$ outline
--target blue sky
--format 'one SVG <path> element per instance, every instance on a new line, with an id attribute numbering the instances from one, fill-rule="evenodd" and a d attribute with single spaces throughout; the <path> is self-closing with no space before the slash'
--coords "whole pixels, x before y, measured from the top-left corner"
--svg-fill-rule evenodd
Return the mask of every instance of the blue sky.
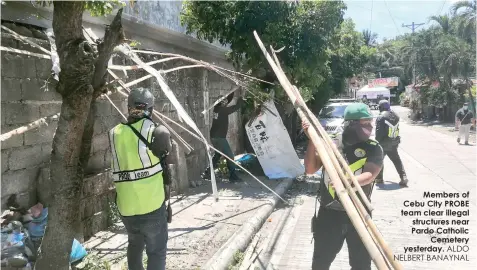
<path id="1" fill-rule="evenodd" d="M 359 31 L 366 29 L 370 29 L 378 34 L 378 39 L 380 42 L 384 38 L 391 38 L 403 33 L 411 33 L 411 29 L 402 27 L 402 24 L 410 25 L 413 21 L 416 23 L 426 23 L 418 28 L 418 30 L 430 26 L 428 18 L 431 16 L 440 14 L 443 15 L 449 12 L 451 5 L 457 0 L 422 0 L 410 1 L 388 0 L 377 0 L 373 1 L 367 0 L 344 0 L 348 7 L 345 13 L 345 18 L 352 18 L 356 25 L 356 29 Z"/>

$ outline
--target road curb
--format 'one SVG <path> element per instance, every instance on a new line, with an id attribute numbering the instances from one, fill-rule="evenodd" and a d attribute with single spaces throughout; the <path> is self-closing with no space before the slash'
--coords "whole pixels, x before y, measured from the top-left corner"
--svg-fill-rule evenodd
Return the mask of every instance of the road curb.
<path id="1" fill-rule="evenodd" d="M 275 207 L 280 199 L 276 196 L 271 197 L 273 198 L 268 199 L 268 203 L 258 210 L 259 211 L 238 229 L 226 243 L 222 245 L 218 251 L 213 255 L 201 269 L 208 270 L 224 270 L 229 266 L 233 259 L 234 254 L 239 250 L 244 251 L 251 241 L 255 233 L 259 231 L 263 224 L 273 211 Z M 294 179 L 290 178 L 286 178 L 276 187 L 275 192 L 282 197 L 291 186 Z"/>

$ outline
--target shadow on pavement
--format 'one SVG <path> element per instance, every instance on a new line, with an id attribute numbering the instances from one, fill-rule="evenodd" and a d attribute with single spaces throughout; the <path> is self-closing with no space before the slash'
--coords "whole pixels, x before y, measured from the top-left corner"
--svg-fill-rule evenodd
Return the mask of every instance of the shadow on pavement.
<path id="1" fill-rule="evenodd" d="M 391 182 L 387 182 L 389 183 L 377 184 L 376 183 L 376 187 L 380 188 L 378 189 L 381 190 L 390 191 L 399 189 L 404 188 L 397 183 Z"/>

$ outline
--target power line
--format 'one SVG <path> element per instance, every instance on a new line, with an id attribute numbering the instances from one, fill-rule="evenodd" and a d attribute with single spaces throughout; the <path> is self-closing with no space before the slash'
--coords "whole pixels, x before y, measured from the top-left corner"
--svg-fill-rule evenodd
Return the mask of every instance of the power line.
<path id="1" fill-rule="evenodd" d="M 369 11 L 371 11 L 371 9 L 358 4 L 355 3 L 357 2 L 352 1 L 354 2 L 349 2 L 345 3 L 349 6 L 352 6 L 363 9 Z M 374 14 L 375 13 L 381 14 L 385 15 L 389 15 L 384 11 L 376 10 L 372 10 Z M 401 17 L 394 15 L 395 18 L 401 20 L 406 20 Z"/>
<path id="2" fill-rule="evenodd" d="M 396 24 L 391 12 L 390 11 L 390 10 L 387 4 L 386 0 L 384 0 L 384 2 L 391 18 L 400 36 L 401 34 L 401 33 L 399 29 Z"/>
<path id="3" fill-rule="evenodd" d="M 371 11 L 370 9 L 371 13 L 370 25 L 369 30 L 371 34 L 373 32 L 371 31 L 372 29 L 372 21 L 373 15 L 372 17 L 373 13 L 373 7 L 374 1 L 372 0 L 371 5 Z"/>
<path id="4" fill-rule="evenodd" d="M 438 13 L 437 15 L 440 15 L 442 12 L 444 6 L 446 2 L 446 0 L 444 0 L 439 12 Z"/>

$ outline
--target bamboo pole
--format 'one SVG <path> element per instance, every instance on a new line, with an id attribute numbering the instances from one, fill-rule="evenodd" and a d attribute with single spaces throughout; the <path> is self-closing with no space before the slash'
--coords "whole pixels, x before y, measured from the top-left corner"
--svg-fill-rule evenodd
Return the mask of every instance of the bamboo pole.
<path id="1" fill-rule="evenodd" d="M 350 195 L 353 202 L 359 211 L 358 211 L 363 221 L 371 231 L 375 242 L 378 242 L 384 254 L 393 267 L 398 270 L 403 269 L 401 263 L 397 260 L 394 259 L 394 254 L 382 236 L 369 214 L 364 207 L 362 202 L 358 197 L 349 183 L 348 179 L 341 170 L 337 170 L 339 175 L 346 187 Z M 321 125 L 315 115 L 305 106 L 304 110 L 306 111 L 308 118 L 312 120 L 314 127 L 319 130 L 321 137 L 324 138 L 326 143 L 328 154 L 331 158 L 336 168 L 345 167 L 346 173 L 351 177 L 352 183 L 356 186 L 360 186 L 351 170 L 338 149 Z M 369 204 L 366 205 L 371 213 L 373 209 L 372 206 L 361 188 L 357 188 L 357 192 L 361 191 L 360 195 L 364 202 Z M 280 65 L 274 49 L 271 47 L 272 54 L 279 69 L 283 72 Z M 293 88 L 303 104 L 305 103 L 295 85 Z M 336 158 L 337 156 L 341 164 L 339 164 Z"/>
<path id="2" fill-rule="evenodd" d="M 46 59 L 51 59 L 51 56 L 49 55 L 44 54 L 34 53 L 28 51 L 11 48 L 2 46 L 0 46 L 0 50 L 4 51 L 17 53 L 20 54 L 24 54 L 29 56 L 33 56 Z"/>
<path id="3" fill-rule="evenodd" d="M 167 123 L 163 123 L 165 127 L 171 130 L 171 132 L 175 137 L 182 145 L 185 149 L 186 150 L 186 154 L 190 154 L 191 151 L 193 151 L 193 148 L 178 134 L 167 125 Z M 124 83 L 113 71 L 108 69 L 108 73 L 116 80 L 118 80 L 118 82 L 123 89 L 129 93 L 130 91 L 130 89 Z"/>
<path id="4" fill-rule="evenodd" d="M 1 25 L 1 28 L 7 31 L 11 34 L 17 39 L 21 41 L 25 42 L 33 47 L 34 47 L 49 55 L 51 54 L 51 52 L 37 44 L 29 40 L 25 37 L 20 35 L 12 30 L 3 25 Z"/>
<path id="5" fill-rule="evenodd" d="M 108 67 L 109 69 L 118 70 L 139 70 L 141 69 L 140 66 L 136 65 L 127 66 L 117 65 L 109 65 Z M 155 64 L 161 63 L 172 60 L 176 59 L 180 59 L 182 57 L 177 56 L 175 57 L 170 57 L 152 61 L 144 63 L 147 64 L 145 65 L 151 66 Z"/>
<path id="6" fill-rule="evenodd" d="M 145 63 L 131 50 L 129 46 L 124 45 L 120 45 L 115 48 L 115 51 L 119 51 L 134 62 L 140 66 L 146 71 L 155 77 L 161 89 L 170 101 L 177 111 L 179 116 L 191 127 L 202 137 L 204 142 L 207 140 L 205 138 L 195 123 L 190 117 L 175 96 L 170 88 L 165 81 L 161 74 L 155 69 L 150 66 L 145 65 Z M 218 195 L 216 182 L 215 175 L 211 173 L 212 190 L 216 201 L 218 201 Z M 206 145 L 209 162 L 210 169 L 213 170 L 212 158 L 209 152 L 210 147 Z"/>
<path id="7" fill-rule="evenodd" d="M 177 57 L 179 58 L 190 62 L 203 64 L 214 71 L 216 71 L 212 69 L 218 69 L 222 70 L 242 76 L 247 78 L 265 83 L 272 85 L 274 85 L 274 83 L 259 79 L 255 77 L 251 76 L 235 71 L 231 70 L 215 65 L 206 62 L 201 60 L 197 60 L 192 58 L 183 56 L 178 54 L 168 53 L 163 53 L 151 51 L 141 50 L 131 50 L 134 52 L 146 54 L 151 54 L 155 55 L 168 56 Z"/>
<path id="8" fill-rule="evenodd" d="M 360 200 L 355 191 L 363 190 L 361 189 L 354 190 L 349 182 L 348 177 L 345 176 L 341 170 L 337 170 L 339 175 L 345 185 L 354 204 L 359 211 L 361 218 L 365 223 L 371 232 L 374 239 L 380 246 L 384 254 L 390 263 L 393 265 L 394 269 L 400 270 L 403 269 L 399 261 L 394 259 L 394 255 L 392 251 L 380 233 L 366 209 L 363 204 L 364 199 Z M 331 158 L 333 163 L 337 168 L 342 167 L 348 167 L 346 166 L 341 166 L 338 162 L 331 147 L 337 148 L 331 141 L 332 147 L 328 142 L 326 146 L 328 154 Z"/>
<path id="9" fill-rule="evenodd" d="M 318 151 L 324 166 L 332 181 L 336 193 L 339 198 L 355 228 L 360 236 L 373 261 L 379 269 L 388 269 L 385 261 L 378 247 L 374 242 L 370 233 L 361 219 L 359 212 L 354 206 L 340 179 L 335 167 L 334 168 L 333 163 L 329 158 L 323 140 L 318 135 L 317 130 L 314 128 L 308 130 L 310 138 L 315 147 Z M 305 104 L 301 104 L 301 100 L 298 100 L 294 89 L 289 81 L 277 66 L 272 58 L 268 53 L 265 47 L 258 36 L 255 30 L 254 35 L 260 48 L 265 56 L 287 94 L 295 106 L 299 116 L 303 120 L 307 118 L 301 107 L 305 107 Z"/>
<path id="10" fill-rule="evenodd" d="M 395 269 L 401 270 L 402 268 L 400 262 L 394 259 L 394 254 L 387 244 L 374 223 L 371 217 L 364 207 L 361 200 L 357 196 L 352 187 L 349 183 L 348 179 L 341 170 L 337 170 L 338 173 L 342 181 L 345 185 L 350 195 L 353 202 L 358 209 L 361 218 L 372 232 L 373 240 L 375 243 L 379 243 L 385 256 Z M 346 169 L 350 168 L 335 145 L 331 140 L 313 113 L 306 107 L 303 109 L 306 111 L 307 115 L 312 121 L 315 128 L 319 130 L 322 138 L 325 138 L 326 143 L 325 143 L 328 154 L 331 158 L 336 168 L 344 167 Z M 280 65 L 274 50 L 270 45 L 273 57 L 279 69 L 284 73 Z M 293 86 L 295 93 L 304 105 L 304 102 L 296 86 Z M 339 164 L 335 156 L 335 155 L 341 158 L 343 162 Z M 368 207 L 369 211 L 374 210 L 369 202 Z M 348 175 L 354 176 L 349 169 Z M 367 197 L 362 198 L 368 202 Z M 360 187 L 357 191 L 362 190 Z"/>
<path id="11" fill-rule="evenodd" d="M 230 158 L 222 152 L 217 149 L 211 145 L 205 140 L 194 133 L 175 121 L 161 113 L 155 110 L 153 110 L 153 115 L 157 117 L 161 122 L 165 123 L 165 122 L 162 118 L 163 118 L 174 124 L 182 129 L 187 132 L 194 137 L 205 144 L 213 150 L 232 162 L 237 166 L 248 174 L 255 180 L 265 187 L 286 204 L 289 205 L 289 203 L 274 191 L 261 181 L 249 171 L 242 166 L 234 160 Z M 120 90 L 119 93 L 124 96 L 127 97 L 128 95 Z M 112 105 L 118 110 L 119 110 L 116 106 Z"/>
<path id="12" fill-rule="evenodd" d="M 225 95 L 214 102 L 213 105 L 210 106 L 202 111 L 201 113 L 205 115 L 206 112 L 213 108 L 218 104 L 228 97 L 229 95 L 233 93 L 239 89 L 241 88 L 239 87 L 234 87 L 231 91 L 225 94 Z"/>
<path id="13" fill-rule="evenodd" d="M 168 117 L 156 111 L 154 111 L 155 116 L 159 118 L 160 117 L 161 117 L 169 121 L 182 129 L 190 134 L 197 139 L 208 145 L 211 149 L 218 153 L 228 160 L 232 162 L 242 170 L 246 172 L 248 174 L 254 179 L 280 199 L 287 205 L 291 205 L 290 204 L 272 189 L 270 188 L 250 172 L 234 160 L 230 158 L 222 152 L 217 149 L 211 145 L 209 144 L 191 131 L 181 125 Z"/>
<path id="14" fill-rule="evenodd" d="M 317 129 L 318 133 L 325 141 L 325 145 L 327 146 L 328 154 L 331 158 L 333 163 L 336 168 L 340 168 L 341 167 L 345 169 L 353 184 L 356 187 L 359 194 L 369 210 L 370 211 L 374 210 L 367 197 L 364 193 L 357 180 L 354 174 L 336 146 L 321 125 L 318 120 L 315 116 L 307 106 L 303 106 L 305 103 L 299 91 L 295 85 L 293 85 L 293 89 L 297 98 L 302 105 L 301 109 L 303 110 L 309 119 L 311 119 L 312 125 Z M 341 170 L 337 170 L 338 173 L 343 182 L 350 193 L 350 194 L 355 195 L 355 194 L 351 185 L 349 185 L 347 178 Z M 285 74 L 280 64 L 275 52 L 278 52 L 270 46 L 271 52 L 278 69 L 284 74 Z M 354 202 L 357 197 L 351 196 L 352 199 Z M 363 214 L 367 214 L 367 212 L 363 212 Z M 282 49 L 277 51 L 281 51 Z"/>
<path id="15" fill-rule="evenodd" d="M 38 119 L 28 124 L 0 135 L 0 140 L 1 142 L 5 141 L 13 136 L 22 134 L 28 131 L 39 127 L 43 125 L 48 125 L 48 123 L 52 121 L 57 119 L 59 117 L 60 113 L 56 113 L 56 114 Z"/>
<path id="16" fill-rule="evenodd" d="M 360 195 L 363 200 L 360 200 L 349 183 L 348 178 L 344 175 L 342 171 L 338 170 L 340 176 L 348 190 L 352 200 L 358 209 L 360 213 L 363 220 L 371 231 L 374 236 L 375 240 L 379 243 L 384 254 L 388 260 L 392 265 L 394 269 L 400 270 L 404 268 L 399 261 L 394 259 L 394 255 L 391 249 L 385 241 L 371 217 L 364 207 L 363 202 L 369 202 L 366 195 L 363 196 L 364 193 L 361 188 L 357 189 L 358 193 L 361 191 Z M 339 151 L 336 146 L 327 135 L 324 134 L 325 132 L 321 126 L 316 118 L 308 108 L 306 108 L 309 116 L 312 120 L 315 127 L 321 128 L 320 132 L 325 139 L 328 139 L 327 143 L 329 148 L 328 149 L 328 153 L 336 167 L 340 165 L 336 159 L 335 155 L 339 158 L 344 159 Z M 356 187 L 357 185 L 357 181 L 354 174 L 350 174 L 350 170 L 349 166 L 346 164 L 340 166 L 348 169 L 346 173 L 352 176 L 351 180 Z M 372 206 L 369 203 L 369 207 L 367 204 L 369 211 L 373 210 Z"/>

